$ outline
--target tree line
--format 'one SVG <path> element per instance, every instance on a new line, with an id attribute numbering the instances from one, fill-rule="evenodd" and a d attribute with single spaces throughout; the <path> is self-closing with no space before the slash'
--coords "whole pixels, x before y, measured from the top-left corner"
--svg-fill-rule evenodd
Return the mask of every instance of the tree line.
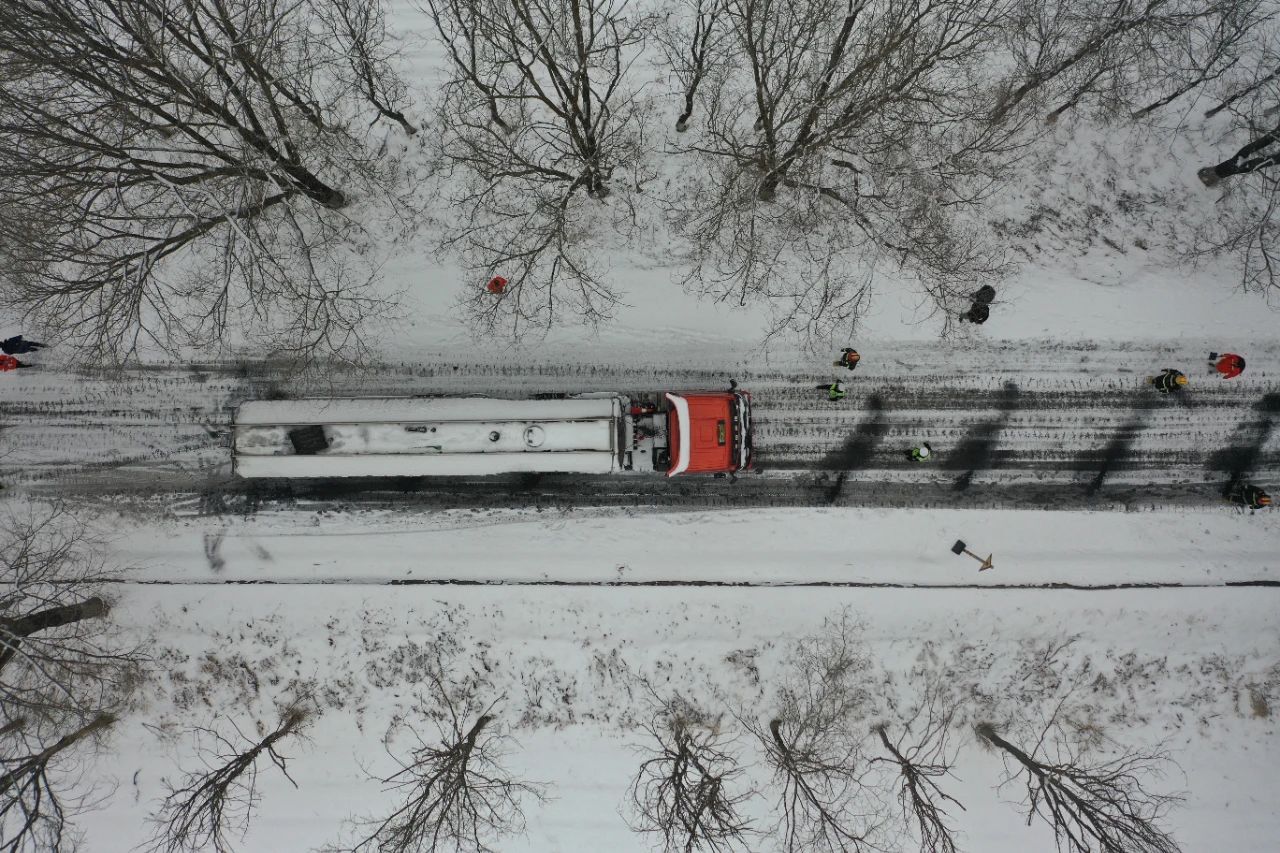
<path id="1" fill-rule="evenodd" d="M 517 336 L 569 321 L 606 322 L 626 296 L 608 274 L 607 252 L 622 239 L 683 268 L 687 289 L 720 303 L 771 306 L 770 332 L 812 340 L 849 333 L 885 274 L 914 281 L 927 306 L 950 317 L 974 285 L 1007 273 L 1008 260 L 974 215 L 1055 122 L 1073 112 L 1108 126 L 1179 118 L 1192 103 L 1219 120 L 1225 157 L 1198 172 L 1207 185 L 1230 179 L 1247 198 L 1197 251 L 1241 257 L 1248 287 L 1273 288 L 1270 241 L 1279 89 L 1274 0 L 673 0 L 418 0 L 422 20 L 444 50 L 444 77 L 419 118 L 400 68 L 401 36 L 389 30 L 381 0 L 14 0 L 0 9 L 0 248 L 6 304 L 56 329 L 92 356 L 120 357 L 148 344 L 170 349 L 250 343 L 296 358 L 361 357 L 370 324 L 396 311 L 381 288 L 373 243 L 387 221 L 413 221 L 424 203 L 443 226 L 442 243 L 481 281 L 500 273 L 510 286 L 496 298 L 479 287 L 463 289 L 457 308 L 479 328 Z M 397 162 L 369 127 L 392 128 L 425 150 L 436 182 L 430 202 L 412 201 Z"/>
<path id="2" fill-rule="evenodd" d="M 931 658 L 894 678 L 876 662 L 858 624 L 847 610 L 791 645 L 779 671 L 762 680 L 759 698 L 732 700 L 709 691 L 688 695 L 631 675 L 636 766 L 622 809 L 632 829 L 666 852 L 753 850 L 953 853 L 965 849 L 954 819 L 976 787 L 956 785 L 953 772 L 964 749 L 985 748 L 1000 756 L 1005 772 L 990 784 L 1020 803 L 1027 821 L 1043 821 L 1065 853 L 1175 853 L 1179 848 L 1164 823 L 1178 796 L 1161 790 L 1163 777 L 1177 767 L 1162 748 L 1128 746 L 1097 726 L 1084 687 L 1098 673 L 1065 661 L 1070 639 L 1022 650 L 1013 663 L 1019 695 L 1009 702 L 986 701 L 956 676 L 967 664 Z M 125 640 L 113 620 L 108 584 L 122 573 L 102 560 L 100 542 L 64 508 L 56 505 L 8 515 L 0 532 L 0 568 L 9 581 L 0 595 L 0 846 L 7 853 L 72 850 L 78 837 L 73 818 L 103 800 L 87 764 L 120 720 L 136 708 L 151 659 Z M 459 664 L 455 648 L 441 642 L 421 663 L 425 703 L 386 735 L 395 769 L 377 776 L 389 803 L 383 814 L 351 817 L 344 839 L 325 848 L 332 853 L 409 853 L 488 850 L 525 827 L 525 808 L 548 797 L 547 785 L 510 769 L 521 717 L 477 668 Z M 288 766 L 290 749 L 305 743 L 309 727 L 323 711 L 311 696 L 298 696 L 279 706 L 276 718 L 239 720 L 229 709 L 217 709 L 218 722 L 184 727 L 181 736 L 194 752 L 174 777 L 164 777 L 144 849 L 158 853 L 233 852 L 262 806 L 259 775 L 277 773 L 296 786 Z"/>

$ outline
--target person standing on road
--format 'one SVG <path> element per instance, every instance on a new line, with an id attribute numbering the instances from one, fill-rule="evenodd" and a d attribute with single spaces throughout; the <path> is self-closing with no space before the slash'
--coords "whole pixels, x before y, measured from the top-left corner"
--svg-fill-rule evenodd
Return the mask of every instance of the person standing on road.
<path id="1" fill-rule="evenodd" d="M 1241 375 L 1245 367 L 1245 358 L 1233 353 L 1223 353 L 1209 352 L 1209 361 L 1224 380 L 1234 378 Z"/>
<path id="2" fill-rule="evenodd" d="M 844 348 L 840 360 L 834 362 L 834 367 L 844 367 L 851 371 L 856 369 L 860 361 L 860 355 L 855 349 L 849 348 Z"/>
<path id="3" fill-rule="evenodd" d="M 1227 493 L 1227 499 L 1231 502 L 1252 510 L 1262 509 L 1272 505 L 1272 498 L 1258 486 L 1251 484 L 1238 484 Z"/>
<path id="4" fill-rule="evenodd" d="M 1176 369 L 1166 368 L 1159 375 L 1148 379 L 1149 383 L 1153 385 L 1157 391 L 1165 394 L 1182 391 L 1188 382 L 1186 375 Z"/>
<path id="5" fill-rule="evenodd" d="M 837 402 L 841 400 L 846 396 L 846 392 L 841 381 L 837 380 L 830 383 L 815 386 L 817 390 L 826 391 L 828 399 L 833 402 Z"/>
<path id="6" fill-rule="evenodd" d="M 990 315 L 990 306 L 984 303 L 974 303 L 968 311 L 960 315 L 960 320 L 980 325 L 986 322 Z"/>
<path id="7" fill-rule="evenodd" d="M 990 315 L 990 306 L 996 295 L 995 289 L 990 285 L 984 285 L 971 295 L 972 303 L 968 311 L 960 315 L 960 320 L 980 325 L 986 322 Z"/>
<path id="8" fill-rule="evenodd" d="M 4 354 L 11 355 L 17 355 L 35 352 L 45 347 L 45 344 L 24 339 L 24 336 L 20 334 L 0 341 L 0 349 Z"/>
<path id="9" fill-rule="evenodd" d="M 907 453 L 908 459 L 913 462 L 923 462 L 931 458 L 932 454 L 931 446 L 926 441 L 919 446 L 911 448 Z"/>

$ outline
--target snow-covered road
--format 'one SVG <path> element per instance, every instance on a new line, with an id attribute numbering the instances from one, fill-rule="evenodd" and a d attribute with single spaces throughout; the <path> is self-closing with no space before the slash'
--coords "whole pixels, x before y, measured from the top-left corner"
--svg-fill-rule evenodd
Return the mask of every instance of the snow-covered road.
<path id="1" fill-rule="evenodd" d="M 808 506 L 1123 509 L 1217 504 L 1222 484 L 1235 475 L 1266 482 L 1280 476 L 1280 382 L 1262 367 L 1228 383 L 1209 375 L 1207 364 L 1192 368 L 1180 345 L 1150 348 L 1011 344 L 954 350 L 946 345 L 915 343 L 879 348 L 850 379 L 850 397 L 839 403 L 828 403 L 813 386 L 832 374 L 799 363 L 757 370 L 731 364 L 631 364 L 621 367 L 560 363 L 528 364 L 437 362 L 302 378 L 271 364 L 139 369 L 122 375 L 37 373 L 9 378 L 0 408 L 0 481 L 46 495 L 116 497 L 198 513 L 241 511 L 275 503 L 354 502 L 376 507 L 605 506 L 729 507 Z M 667 389 L 722 387 L 732 375 L 754 394 L 758 473 L 734 483 L 690 478 L 674 481 L 643 475 L 589 479 L 559 476 L 472 480 L 246 484 L 230 478 L 226 431 L 233 406 L 244 399 L 304 395 L 471 394 L 518 396 L 546 392 L 614 390 L 629 393 Z M 1189 392 L 1171 398 L 1154 393 L 1142 380 L 1167 363 L 1183 365 L 1193 377 Z M 903 451 L 924 439 L 934 446 L 937 462 L 911 465 Z M 1275 363 L 1280 347 L 1258 354 L 1250 364 Z"/>
<path id="2" fill-rule="evenodd" d="M 1213 586 L 1258 583 L 1280 585 L 1280 517 L 1205 511 L 1183 516 L 1179 524 L 1167 513 L 1089 513 L 928 510 L 857 510 L 833 508 L 715 512 L 641 513 L 613 510 L 555 512 L 509 511 L 448 511 L 423 515 L 365 510 L 265 513 L 250 518 L 208 517 L 155 522 L 130 529 L 115 545 L 120 564 L 138 567 L 126 576 L 129 582 L 176 584 L 272 583 L 380 585 L 384 584 L 655 585 L 818 585 L 920 587 L 1066 587 L 1101 590 L 1126 585 Z M 995 570 L 979 573 L 976 561 L 950 551 L 957 538 L 965 540 L 976 553 L 994 555 Z"/>

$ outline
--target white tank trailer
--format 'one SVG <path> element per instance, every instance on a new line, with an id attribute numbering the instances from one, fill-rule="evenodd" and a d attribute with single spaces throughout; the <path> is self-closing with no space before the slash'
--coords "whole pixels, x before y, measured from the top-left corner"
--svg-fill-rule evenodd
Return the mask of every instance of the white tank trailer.
<path id="1" fill-rule="evenodd" d="M 287 478 L 477 476 L 513 473 L 559 473 L 608 474 L 630 471 L 664 472 L 668 476 L 699 473 L 730 474 L 751 467 L 751 397 L 736 389 L 726 392 L 661 393 L 637 400 L 613 392 L 550 399 L 523 399 L 418 397 L 342 398 L 244 402 L 236 409 L 233 425 L 233 462 L 236 475 L 247 478 Z"/>

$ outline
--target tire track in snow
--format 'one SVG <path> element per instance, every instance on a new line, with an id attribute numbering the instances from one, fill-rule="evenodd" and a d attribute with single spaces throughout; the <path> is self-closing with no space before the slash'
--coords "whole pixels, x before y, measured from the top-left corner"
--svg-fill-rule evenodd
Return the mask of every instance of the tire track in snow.
<path id="1" fill-rule="evenodd" d="M 262 363 L 143 368 L 119 375 L 91 372 L 15 377 L 16 394 L 0 403 L 0 480 L 42 494 L 96 498 L 124 494 L 141 509 L 158 492 L 158 503 L 183 503 L 197 512 L 250 511 L 263 507 L 339 500 L 362 506 L 430 507 L 599 505 L 668 508 L 835 505 L 1012 508 L 1142 509 L 1215 505 L 1218 485 L 1239 468 L 1264 481 L 1280 477 L 1280 447 L 1267 425 L 1280 389 L 1261 372 L 1229 384 L 1193 378 L 1193 391 L 1183 398 L 1165 398 L 1144 387 L 1140 373 L 1117 373 L 1116 363 L 1170 361 L 1167 353 L 1149 357 L 1128 346 L 979 347 L 959 354 L 944 345 L 887 345 L 877 361 L 848 376 L 852 393 L 839 405 L 822 400 L 813 385 L 831 372 L 800 367 L 741 371 L 732 366 L 442 363 L 386 366 L 371 372 L 336 371 L 323 377 L 295 377 L 287 366 Z M 730 374 L 737 376 L 756 398 L 757 473 L 731 483 L 636 474 L 594 481 L 564 477 L 385 483 L 376 481 L 331 484 L 249 483 L 231 480 L 225 434 L 232 409 L 240 400 L 271 396 L 417 394 L 523 395 L 543 392 L 609 390 L 636 393 L 664 388 L 719 387 Z M 939 457 L 933 465 L 913 465 L 903 456 L 907 446 L 929 439 Z"/>

